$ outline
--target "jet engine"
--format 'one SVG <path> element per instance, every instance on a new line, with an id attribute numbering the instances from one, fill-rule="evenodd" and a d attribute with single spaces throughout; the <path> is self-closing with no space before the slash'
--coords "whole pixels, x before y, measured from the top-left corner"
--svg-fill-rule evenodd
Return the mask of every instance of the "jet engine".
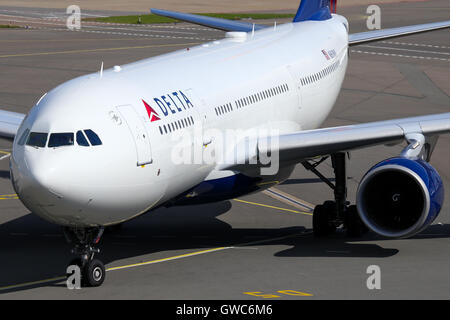
<path id="1" fill-rule="evenodd" d="M 410 237 L 420 232 L 430 225 L 437 217 L 441 210 L 444 199 L 444 189 L 442 181 L 436 170 L 428 163 L 420 159 L 413 160 L 408 158 L 398 157 L 383 161 L 370 169 L 360 183 L 357 194 L 357 206 L 360 217 L 368 228 L 380 235 L 391 238 L 405 238 Z"/>

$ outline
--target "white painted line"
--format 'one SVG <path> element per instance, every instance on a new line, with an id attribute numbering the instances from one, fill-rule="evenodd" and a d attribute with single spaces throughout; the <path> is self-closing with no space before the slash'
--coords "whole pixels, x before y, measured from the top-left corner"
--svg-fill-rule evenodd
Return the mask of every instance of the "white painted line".
<path id="1" fill-rule="evenodd" d="M 154 28 L 171 29 L 186 30 L 199 31 L 224 32 L 219 30 L 208 28 L 188 27 L 178 26 L 171 24 L 143 24 L 139 25 L 135 24 L 130 24 L 110 23 L 102 22 L 82 21 L 82 26 L 87 25 L 112 26 L 124 26 L 135 27 L 141 29 L 150 29 Z M 33 17 L 23 16 L 19 16 L 0 14 L 0 16 L 4 16 L 10 19 L 12 18 L 21 19 L 25 19 L 24 23 L 39 23 L 44 19 Z M 47 23 L 54 25 L 61 25 L 61 23 L 55 24 L 57 23 Z M 17 23 L 22 21 L 16 20 Z M 45 21 L 50 21 L 49 19 Z"/>
<path id="2" fill-rule="evenodd" d="M 426 44 L 412 43 L 398 42 L 386 41 L 382 41 L 381 43 L 397 45 L 415 46 L 424 47 L 435 48 L 446 49 L 450 49 L 450 47 L 444 46 L 434 45 Z"/>
<path id="3" fill-rule="evenodd" d="M 379 49 L 393 50 L 402 51 L 413 52 L 431 54 L 446 55 L 450 55 L 450 53 L 441 52 L 431 51 L 416 50 L 412 49 L 396 48 L 379 46 L 367 45 L 360 45 L 360 47 Z"/>
<path id="4" fill-rule="evenodd" d="M 396 57 L 408 58 L 417 59 L 436 60 L 441 61 L 450 62 L 450 59 L 441 58 L 433 57 L 413 56 L 408 55 L 392 54 L 384 53 L 372 52 L 357 50 L 351 50 L 352 53 L 368 54 L 373 55 L 389 56 Z"/>
<path id="5" fill-rule="evenodd" d="M 39 30 L 57 31 L 72 32 L 90 33 L 103 34 L 115 35 L 128 36 L 133 36 L 142 37 L 155 38 L 183 40 L 192 40 L 209 41 L 213 41 L 218 39 L 212 39 L 193 37 L 185 37 L 167 36 L 147 34 L 130 33 L 114 32 L 109 32 L 90 30 L 76 30 L 72 31 L 65 28 L 63 29 L 59 29 L 40 27 L 35 27 L 31 26 L 30 29 Z"/>
<path id="6" fill-rule="evenodd" d="M 11 154 L 7 154 L 5 155 L 1 157 L 0 156 L 0 161 L 4 159 L 8 158 L 12 155 Z"/>
<path id="7" fill-rule="evenodd" d="M 270 189 L 263 191 L 263 193 L 284 203 L 285 203 L 302 210 L 313 211 L 315 206 L 303 200 L 297 198 L 287 193 L 282 191 L 275 188 L 270 188 Z"/>

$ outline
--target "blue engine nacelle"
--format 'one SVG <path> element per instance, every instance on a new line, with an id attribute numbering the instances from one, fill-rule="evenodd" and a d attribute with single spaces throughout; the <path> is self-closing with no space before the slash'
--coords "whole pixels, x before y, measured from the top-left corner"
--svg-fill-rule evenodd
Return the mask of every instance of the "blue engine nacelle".
<path id="1" fill-rule="evenodd" d="M 391 238 L 405 238 L 410 237 L 420 232 L 430 225 L 437 217 L 441 210 L 444 199 L 444 189 L 442 181 L 436 170 L 428 163 L 422 160 L 413 160 L 405 158 L 393 158 L 381 162 L 370 169 L 360 183 L 357 194 L 357 206 L 360 217 L 369 229 L 380 235 Z"/>

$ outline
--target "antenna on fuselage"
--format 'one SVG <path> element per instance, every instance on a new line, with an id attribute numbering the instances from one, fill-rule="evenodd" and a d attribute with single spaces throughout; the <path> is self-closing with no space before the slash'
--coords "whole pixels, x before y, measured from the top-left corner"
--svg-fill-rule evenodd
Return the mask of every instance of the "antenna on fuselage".
<path id="1" fill-rule="evenodd" d="M 275 20 L 274 25 L 274 31 L 276 31 L 277 27 L 277 23 Z"/>
<path id="2" fill-rule="evenodd" d="M 252 30 L 252 37 L 254 37 L 255 31 L 255 23 L 253 23 Z"/>
<path id="3" fill-rule="evenodd" d="M 104 62 L 102 61 L 101 65 L 100 74 L 100 78 L 102 78 L 103 74 Z"/>

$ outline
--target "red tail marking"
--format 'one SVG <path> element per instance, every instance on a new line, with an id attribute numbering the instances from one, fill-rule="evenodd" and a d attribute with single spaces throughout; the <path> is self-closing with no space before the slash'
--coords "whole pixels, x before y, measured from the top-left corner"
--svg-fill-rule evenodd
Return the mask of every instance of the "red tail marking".
<path id="1" fill-rule="evenodd" d="M 336 13 L 337 7 L 337 0 L 330 0 L 330 10 L 332 13 Z"/>

